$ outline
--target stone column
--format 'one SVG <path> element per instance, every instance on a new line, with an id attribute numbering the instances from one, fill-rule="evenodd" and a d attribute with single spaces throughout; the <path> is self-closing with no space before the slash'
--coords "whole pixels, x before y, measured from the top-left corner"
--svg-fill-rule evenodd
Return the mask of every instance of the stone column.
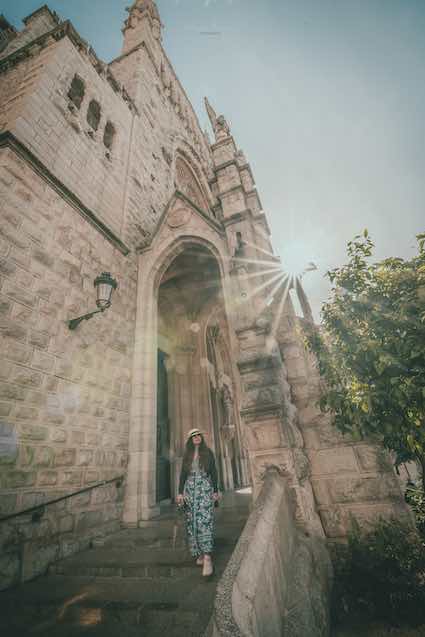
<path id="1" fill-rule="evenodd" d="M 316 510 L 309 477 L 310 471 L 309 461 L 304 451 L 304 442 L 296 423 L 295 415 L 296 411 L 290 400 L 290 390 L 287 380 L 286 373 L 277 344 L 270 335 L 268 326 L 239 329 L 238 333 L 241 349 L 241 356 L 238 364 L 242 382 L 242 397 L 241 414 L 244 425 L 245 438 L 250 460 L 253 477 L 254 497 L 258 495 L 261 485 L 261 478 L 269 466 L 276 466 L 287 477 L 295 499 L 297 522 L 309 532 L 323 536 L 323 529 Z"/>
<path id="2" fill-rule="evenodd" d="M 139 261 L 139 275 L 137 295 L 137 309 L 133 367 L 129 444 L 129 460 L 123 518 L 124 525 L 135 528 L 140 520 L 149 519 L 159 514 L 159 507 L 156 502 L 156 449 L 157 443 L 156 420 L 157 362 L 158 337 L 157 330 L 157 306 L 152 280 L 148 281 L 143 273 L 143 265 Z"/>

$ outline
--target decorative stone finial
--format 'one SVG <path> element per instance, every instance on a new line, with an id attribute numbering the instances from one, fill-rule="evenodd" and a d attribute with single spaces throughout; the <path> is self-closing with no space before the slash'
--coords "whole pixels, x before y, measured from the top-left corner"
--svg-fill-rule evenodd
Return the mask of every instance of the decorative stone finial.
<path id="1" fill-rule="evenodd" d="M 217 116 L 214 110 L 210 104 L 207 98 L 205 96 L 204 100 L 206 109 L 215 135 L 216 142 L 226 138 L 230 135 L 230 129 L 224 116 L 222 115 Z"/>
<path id="2" fill-rule="evenodd" d="M 125 23 L 123 31 L 136 28 L 141 18 L 148 14 L 152 27 L 153 34 L 156 39 L 161 39 L 161 29 L 162 25 L 158 9 L 154 0 L 135 0 L 131 6 L 126 8 L 126 11 L 130 14 Z"/>

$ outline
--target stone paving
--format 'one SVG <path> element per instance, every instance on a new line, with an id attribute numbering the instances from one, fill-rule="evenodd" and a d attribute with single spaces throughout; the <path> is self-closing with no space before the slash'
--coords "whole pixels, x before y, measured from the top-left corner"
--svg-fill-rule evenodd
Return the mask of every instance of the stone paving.
<path id="1" fill-rule="evenodd" d="M 166 633 L 168 637 L 201 637 L 206 629 L 212 612 L 216 587 L 249 514 L 250 495 L 227 494 L 217 512 L 215 571 L 213 578 L 202 579 L 201 569 L 195 565 L 185 546 L 183 522 L 172 506 L 163 508 L 160 518 L 144 523 L 141 529 L 127 529 L 94 543 L 93 548 L 50 566 L 49 574 L 0 595 L 0 611 L 2 619 L 2 633 L 11 637 L 38 635 L 49 637 L 74 637 L 82 635 L 109 637 L 122 636 L 155 637 Z"/>

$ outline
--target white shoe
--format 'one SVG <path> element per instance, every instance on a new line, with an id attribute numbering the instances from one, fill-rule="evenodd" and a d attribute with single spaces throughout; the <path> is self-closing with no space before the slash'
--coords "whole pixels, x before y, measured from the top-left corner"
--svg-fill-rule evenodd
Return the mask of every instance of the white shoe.
<path id="1" fill-rule="evenodd" d="M 211 557 L 206 555 L 207 556 L 204 556 L 203 564 L 203 568 L 202 575 L 205 577 L 211 576 L 213 573 L 213 565 Z"/>

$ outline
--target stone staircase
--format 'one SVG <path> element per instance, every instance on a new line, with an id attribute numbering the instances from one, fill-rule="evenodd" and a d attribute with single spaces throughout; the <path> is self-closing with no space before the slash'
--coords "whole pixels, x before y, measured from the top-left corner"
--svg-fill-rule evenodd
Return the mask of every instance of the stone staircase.
<path id="1" fill-rule="evenodd" d="M 160 518 L 144 523 L 142 528 L 123 530 L 111 536 L 94 540 L 92 548 L 51 566 L 47 575 L 9 591 L 0 593 L 1 634 L 10 637 L 37 635 L 44 637 L 74 637 L 82 635 L 109 637 L 165 637 L 201 637 L 207 628 L 212 612 L 216 587 L 248 517 L 251 498 L 250 493 L 226 493 L 216 513 L 216 535 L 215 572 L 212 578 L 205 579 L 186 549 L 183 520 L 172 506 L 162 507 Z"/>

